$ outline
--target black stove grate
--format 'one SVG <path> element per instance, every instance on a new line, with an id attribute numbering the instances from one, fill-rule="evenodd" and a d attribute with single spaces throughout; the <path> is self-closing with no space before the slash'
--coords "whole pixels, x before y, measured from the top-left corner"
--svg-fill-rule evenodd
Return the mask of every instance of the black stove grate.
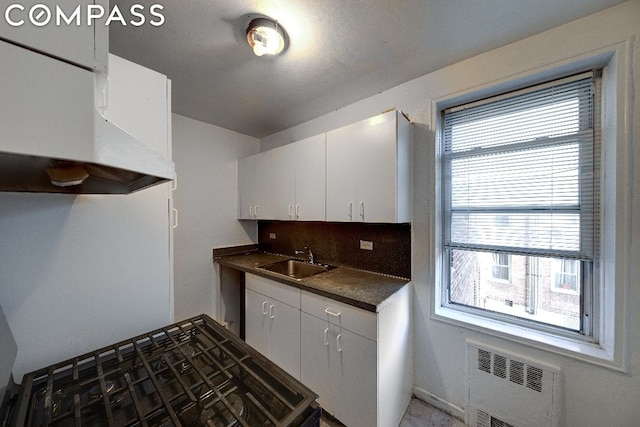
<path id="1" fill-rule="evenodd" d="M 286 426 L 309 425 L 309 417 L 318 418 L 320 411 L 314 401 L 317 395 L 206 315 L 201 315 L 25 375 L 14 412 L 16 416 L 13 425 L 23 426 L 115 426 Z"/>

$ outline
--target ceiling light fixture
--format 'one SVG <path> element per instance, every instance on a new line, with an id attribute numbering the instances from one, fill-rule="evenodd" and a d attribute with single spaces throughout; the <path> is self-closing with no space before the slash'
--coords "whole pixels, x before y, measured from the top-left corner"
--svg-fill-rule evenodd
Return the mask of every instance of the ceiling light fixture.
<path id="1" fill-rule="evenodd" d="M 256 18 L 250 22 L 246 32 L 247 40 L 253 50 L 255 55 L 259 56 L 268 55 L 276 55 L 284 51 L 287 46 L 287 36 L 283 28 L 277 22 L 267 18 Z"/>

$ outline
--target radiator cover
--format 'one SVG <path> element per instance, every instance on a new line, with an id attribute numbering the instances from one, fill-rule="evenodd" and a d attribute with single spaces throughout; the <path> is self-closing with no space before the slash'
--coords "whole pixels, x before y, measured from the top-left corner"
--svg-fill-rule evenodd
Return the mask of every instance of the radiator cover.
<path id="1" fill-rule="evenodd" d="M 476 427 L 540 427 L 544 426 L 555 427 L 559 425 L 559 418 L 558 414 L 561 378 L 560 369 L 533 360 L 522 355 L 512 353 L 484 344 L 467 341 L 468 381 L 468 390 L 467 421 L 469 426 Z"/>

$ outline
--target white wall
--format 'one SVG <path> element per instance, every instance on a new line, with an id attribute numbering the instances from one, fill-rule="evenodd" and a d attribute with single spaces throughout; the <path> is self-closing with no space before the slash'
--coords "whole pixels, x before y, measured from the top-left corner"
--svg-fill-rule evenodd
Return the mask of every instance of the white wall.
<path id="1" fill-rule="evenodd" d="M 628 152 L 632 159 L 628 165 L 620 166 L 619 176 L 631 183 L 640 183 L 640 171 L 632 165 L 640 165 L 640 145 L 637 140 L 640 130 L 640 50 L 636 38 L 640 29 L 640 2 L 635 0 L 450 66 L 311 121 L 263 139 L 262 150 L 288 143 L 374 115 L 392 107 L 405 111 L 414 123 L 414 191 L 412 277 L 416 294 L 414 300 L 415 368 L 414 390 L 419 396 L 459 416 L 463 416 L 467 401 L 465 340 L 471 338 L 559 367 L 564 375 L 560 426 L 635 426 L 640 418 L 640 321 L 636 314 L 640 305 L 640 264 L 636 262 L 624 269 L 616 292 L 624 295 L 627 313 L 623 355 L 630 363 L 623 364 L 621 371 L 578 360 L 533 344 L 476 331 L 437 320 L 433 317 L 434 305 L 432 298 L 435 287 L 435 253 L 434 249 L 435 203 L 435 143 L 432 101 L 453 96 L 462 92 L 479 90 L 565 64 L 602 49 L 626 42 L 632 51 L 625 53 L 634 76 L 618 94 L 622 99 L 630 95 L 629 117 L 619 121 L 629 128 L 623 130 L 634 144 Z M 640 253 L 640 192 L 631 188 L 623 188 L 629 195 L 629 206 L 618 206 L 621 221 L 617 232 L 624 236 L 633 236 L 625 249 L 627 257 Z M 631 78 L 630 70 L 621 70 L 623 75 Z"/>
<path id="2" fill-rule="evenodd" d="M 237 176 L 237 159 L 259 152 L 259 141 L 254 138 L 178 115 L 173 114 L 173 157 L 178 177 L 178 186 L 174 194 L 174 205 L 178 212 L 178 226 L 174 231 L 174 279 L 175 317 L 177 321 L 203 312 L 219 320 L 219 275 L 212 261 L 212 248 L 255 243 L 257 238 L 256 222 L 241 222 L 237 220 L 238 193 Z"/>
<path id="3" fill-rule="evenodd" d="M 171 292 L 168 223 L 168 183 L 129 195 L 85 195 L 0 193 L 0 301 L 18 346 L 18 353 L 13 373 L 16 380 L 21 381 L 23 374 L 168 324 L 171 319 Z"/>

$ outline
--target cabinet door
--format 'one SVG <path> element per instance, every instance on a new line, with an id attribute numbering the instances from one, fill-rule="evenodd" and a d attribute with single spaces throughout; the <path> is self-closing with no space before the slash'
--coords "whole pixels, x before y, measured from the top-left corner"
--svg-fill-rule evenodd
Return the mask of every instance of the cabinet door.
<path id="1" fill-rule="evenodd" d="M 296 220 L 315 221 L 324 221 L 326 217 L 325 214 L 325 177 L 326 170 L 325 165 L 325 134 L 321 134 L 297 142 L 291 145 L 295 154 L 295 198 L 294 215 Z"/>
<path id="2" fill-rule="evenodd" d="M 28 47 L 91 69 L 106 71 L 108 48 L 108 28 L 105 24 L 109 9 L 108 0 L 81 1 L 75 0 L 57 0 L 53 2 L 44 2 L 40 0 L 24 0 L 13 4 L 18 5 L 10 9 L 2 7 L 3 15 L 0 21 L 0 37 Z M 61 25 L 56 25 L 56 10 L 57 6 L 68 17 L 72 16 L 75 9 L 80 7 L 80 25 L 77 25 L 75 19 L 69 26 L 61 20 Z M 90 26 L 86 25 L 87 17 L 87 4 L 94 4 L 102 7 L 105 12 L 104 17 L 93 22 Z M 31 9 L 35 6 L 34 13 L 38 16 L 42 12 L 42 19 L 36 21 L 44 24 L 46 19 L 50 19 L 46 25 L 38 26 L 34 25 L 29 17 Z M 20 26 L 9 24 L 23 22 Z M 3 3 L 8 6 L 10 2 Z M 44 8 L 43 3 L 47 4 Z"/>
<path id="3" fill-rule="evenodd" d="M 249 289 L 246 289 L 245 298 L 245 341 L 258 351 L 269 358 L 269 335 L 271 323 L 268 314 L 268 309 L 269 303 L 267 297 Z"/>
<path id="4" fill-rule="evenodd" d="M 358 159 L 352 166 L 355 170 L 357 215 L 353 215 L 357 221 L 391 223 L 396 222 L 396 213 L 397 157 L 396 153 L 397 143 L 396 132 L 397 114 L 395 110 L 370 119 L 359 122 L 354 125 L 354 146 L 358 154 Z"/>
<path id="5" fill-rule="evenodd" d="M 255 275 L 247 274 L 246 279 L 245 308 L 245 341 L 297 379 L 300 379 L 300 290 Z M 295 307 L 282 301 L 291 302 Z"/>
<path id="6" fill-rule="evenodd" d="M 256 159 L 254 167 L 254 182 L 253 180 L 255 205 L 254 209 L 255 219 L 274 219 L 273 204 L 272 200 L 273 186 L 272 180 L 273 168 L 272 160 L 274 155 L 269 151 L 256 154 Z"/>
<path id="7" fill-rule="evenodd" d="M 267 311 L 270 322 L 269 341 L 269 358 L 275 363 L 297 379 L 300 380 L 300 355 L 301 351 L 300 342 L 301 327 L 300 320 L 300 311 L 286 304 L 270 299 Z"/>
<path id="8" fill-rule="evenodd" d="M 327 221 L 349 221 L 395 223 L 410 221 L 411 169 L 410 165 L 411 147 L 410 123 L 398 111 L 390 111 L 374 117 L 328 132 L 326 141 L 327 149 Z"/>
<path id="9" fill-rule="evenodd" d="M 239 197 L 238 202 L 238 219 L 255 219 L 254 208 L 255 210 L 256 202 L 254 195 L 255 185 L 255 167 L 257 155 L 240 158 L 238 161 L 238 193 Z"/>
<path id="10" fill-rule="evenodd" d="M 295 191 L 296 151 L 292 145 L 286 145 L 270 150 L 273 164 L 272 173 L 273 173 L 272 180 L 273 186 L 268 190 L 273 204 L 274 219 L 281 220 L 295 220 Z"/>
<path id="11" fill-rule="evenodd" d="M 301 314 L 301 382 L 319 395 L 318 402 L 329 414 L 335 414 L 336 397 L 334 393 L 335 385 L 332 373 L 333 367 L 337 362 L 337 356 L 334 350 L 329 347 L 329 330 L 330 326 L 328 322 L 303 312 Z"/>
<path id="12" fill-rule="evenodd" d="M 356 170 L 354 166 L 358 164 L 358 155 L 354 141 L 355 135 L 355 129 L 352 124 L 326 133 L 326 221 L 349 222 L 357 219 L 355 208 L 355 176 Z"/>
<path id="13" fill-rule="evenodd" d="M 271 152 L 258 153 L 238 160 L 238 199 L 239 203 L 238 212 L 238 219 L 274 219 L 272 198 L 273 192 L 272 176 L 273 170 L 272 160 L 273 156 Z"/>
<path id="14" fill-rule="evenodd" d="M 368 427 L 377 425 L 377 346 L 376 342 L 358 335 L 338 326 L 332 325 L 330 329 L 328 338 L 330 350 L 337 354 L 336 362 L 332 367 L 332 374 L 334 378 L 334 393 L 336 400 L 335 416 L 344 424 L 351 427 Z M 384 388 L 384 383 L 379 385 Z"/>
<path id="15" fill-rule="evenodd" d="M 0 105 L 0 127 L 2 134 L 0 141 L 0 151 L 24 154 L 34 154 L 42 157 L 63 158 L 73 156 L 74 160 L 93 160 L 92 145 L 84 142 L 94 140 L 94 73 L 14 45 L 0 40 L 0 91 L 2 98 Z"/>

